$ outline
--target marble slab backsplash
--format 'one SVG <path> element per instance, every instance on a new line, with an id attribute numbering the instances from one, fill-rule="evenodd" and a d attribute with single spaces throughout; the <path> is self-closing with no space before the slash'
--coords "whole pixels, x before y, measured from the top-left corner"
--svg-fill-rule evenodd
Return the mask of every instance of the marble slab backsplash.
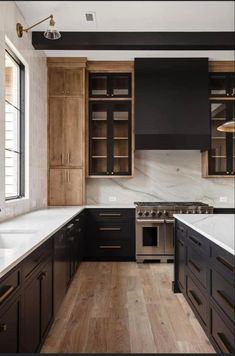
<path id="1" fill-rule="evenodd" d="M 133 178 L 111 179 L 97 179 L 91 178 L 87 179 L 87 204 L 129 204 L 135 201 L 198 201 L 210 204 L 215 207 L 222 207 L 229 208 L 234 207 L 234 178 L 202 178 L 201 173 L 201 155 L 200 151 L 193 150 L 167 151 L 156 150 L 154 151 L 135 151 L 135 170 Z M 110 202 L 110 197 L 116 197 L 116 202 Z"/>

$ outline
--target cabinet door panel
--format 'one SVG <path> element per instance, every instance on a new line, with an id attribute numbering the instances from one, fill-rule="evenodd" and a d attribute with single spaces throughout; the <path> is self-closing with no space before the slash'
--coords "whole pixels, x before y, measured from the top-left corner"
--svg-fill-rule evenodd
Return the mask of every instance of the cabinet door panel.
<path id="1" fill-rule="evenodd" d="M 66 69 L 66 90 L 65 90 L 67 95 L 83 95 L 84 93 L 84 85 L 83 70 L 81 69 Z"/>
<path id="2" fill-rule="evenodd" d="M 65 69 L 59 68 L 50 68 L 49 71 L 49 95 L 64 95 L 65 93 Z"/>
<path id="3" fill-rule="evenodd" d="M 60 98 L 50 98 L 49 103 L 49 140 L 50 162 L 50 166 L 63 166 L 65 162 L 64 161 L 64 100 Z"/>
<path id="4" fill-rule="evenodd" d="M 65 201 L 65 185 L 64 187 L 65 179 L 65 170 L 63 169 L 51 169 L 50 171 L 49 184 L 49 195 L 50 193 L 49 199 L 50 205 L 64 205 Z"/>
<path id="5" fill-rule="evenodd" d="M 66 181 L 65 186 L 65 205 L 79 205 L 83 204 L 83 184 L 84 186 L 83 177 L 83 170 L 81 169 L 67 169 L 65 173 L 66 177 L 65 178 Z"/>
<path id="6" fill-rule="evenodd" d="M 3 312 L 0 315 L 0 353 L 14 353 L 18 352 L 18 348 L 19 318 L 19 302 L 20 301 L 16 300 Z"/>
<path id="7" fill-rule="evenodd" d="M 42 270 L 41 290 L 41 333 L 42 337 L 43 337 L 51 321 L 53 314 L 53 294 L 52 285 L 52 260 L 49 260 Z"/>
<path id="8" fill-rule="evenodd" d="M 84 110 L 83 99 L 75 98 L 67 98 L 65 101 L 65 113 L 64 122 L 66 133 L 66 165 L 73 167 L 81 167 L 83 163 L 83 151 L 84 153 L 83 141 L 84 133 L 83 126 Z"/>
<path id="9" fill-rule="evenodd" d="M 22 340 L 20 352 L 28 352 L 32 353 L 36 351 L 39 345 L 40 341 L 40 282 L 38 278 L 34 277 L 29 284 L 25 286 L 24 293 L 24 298 L 23 302 L 24 304 L 23 308 L 22 327 L 21 342 Z"/>

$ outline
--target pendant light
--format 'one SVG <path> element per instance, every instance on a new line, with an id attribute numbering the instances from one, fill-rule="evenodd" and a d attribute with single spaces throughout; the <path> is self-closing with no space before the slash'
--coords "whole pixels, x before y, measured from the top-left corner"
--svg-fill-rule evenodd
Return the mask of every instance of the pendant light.
<path id="1" fill-rule="evenodd" d="M 51 40 L 56 40 L 60 38 L 61 36 L 61 34 L 55 28 L 55 22 L 52 14 L 46 18 L 40 21 L 26 29 L 19 23 L 16 24 L 16 31 L 19 38 L 21 38 L 22 37 L 24 32 L 29 32 L 29 30 L 40 24 L 45 21 L 49 19 L 50 19 L 49 26 L 48 30 L 44 32 L 44 37 Z"/>
<path id="2" fill-rule="evenodd" d="M 235 121 L 233 120 L 229 121 L 228 121 L 218 127 L 217 128 L 218 131 L 223 132 L 231 133 L 235 132 Z"/>

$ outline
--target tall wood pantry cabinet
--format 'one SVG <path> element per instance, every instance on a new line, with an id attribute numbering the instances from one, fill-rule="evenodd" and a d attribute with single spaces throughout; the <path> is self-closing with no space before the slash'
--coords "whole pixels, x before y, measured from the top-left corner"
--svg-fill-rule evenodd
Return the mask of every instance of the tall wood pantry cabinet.
<path id="1" fill-rule="evenodd" d="M 48 119 L 49 153 L 48 162 L 49 160 L 49 180 L 48 189 L 49 205 L 79 205 L 84 203 L 85 179 L 85 76 L 86 58 L 48 58 Z"/>

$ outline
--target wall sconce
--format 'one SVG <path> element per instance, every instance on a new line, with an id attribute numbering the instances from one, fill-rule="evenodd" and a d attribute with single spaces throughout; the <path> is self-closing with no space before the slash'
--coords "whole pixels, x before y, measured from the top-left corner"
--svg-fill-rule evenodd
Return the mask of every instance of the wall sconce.
<path id="1" fill-rule="evenodd" d="M 31 29 L 43 22 L 49 19 L 50 19 L 49 23 L 49 27 L 47 31 L 44 32 L 44 37 L 51 40 L 56 40 L 60 38 L 61 36 L 61 34 L 55 28 L 55 22 L 53 18 L 53 15 L 51 15 L 46 18 L 29 27 L 29 28 L 24 29 L 22 25 L 19 23 L 16 24 L 16 31 L 19 38 L 21 38 L 22 37 L 24 32 L 26 32 L 26 33 Z"/>
<path id="2" fill-rule="evenodd" d="M 231 133 L 235 132 L 235 121 L 233 120 L 229 121 L 228 121 L 218 127 L 217 128 L 218 131 Z"/>

